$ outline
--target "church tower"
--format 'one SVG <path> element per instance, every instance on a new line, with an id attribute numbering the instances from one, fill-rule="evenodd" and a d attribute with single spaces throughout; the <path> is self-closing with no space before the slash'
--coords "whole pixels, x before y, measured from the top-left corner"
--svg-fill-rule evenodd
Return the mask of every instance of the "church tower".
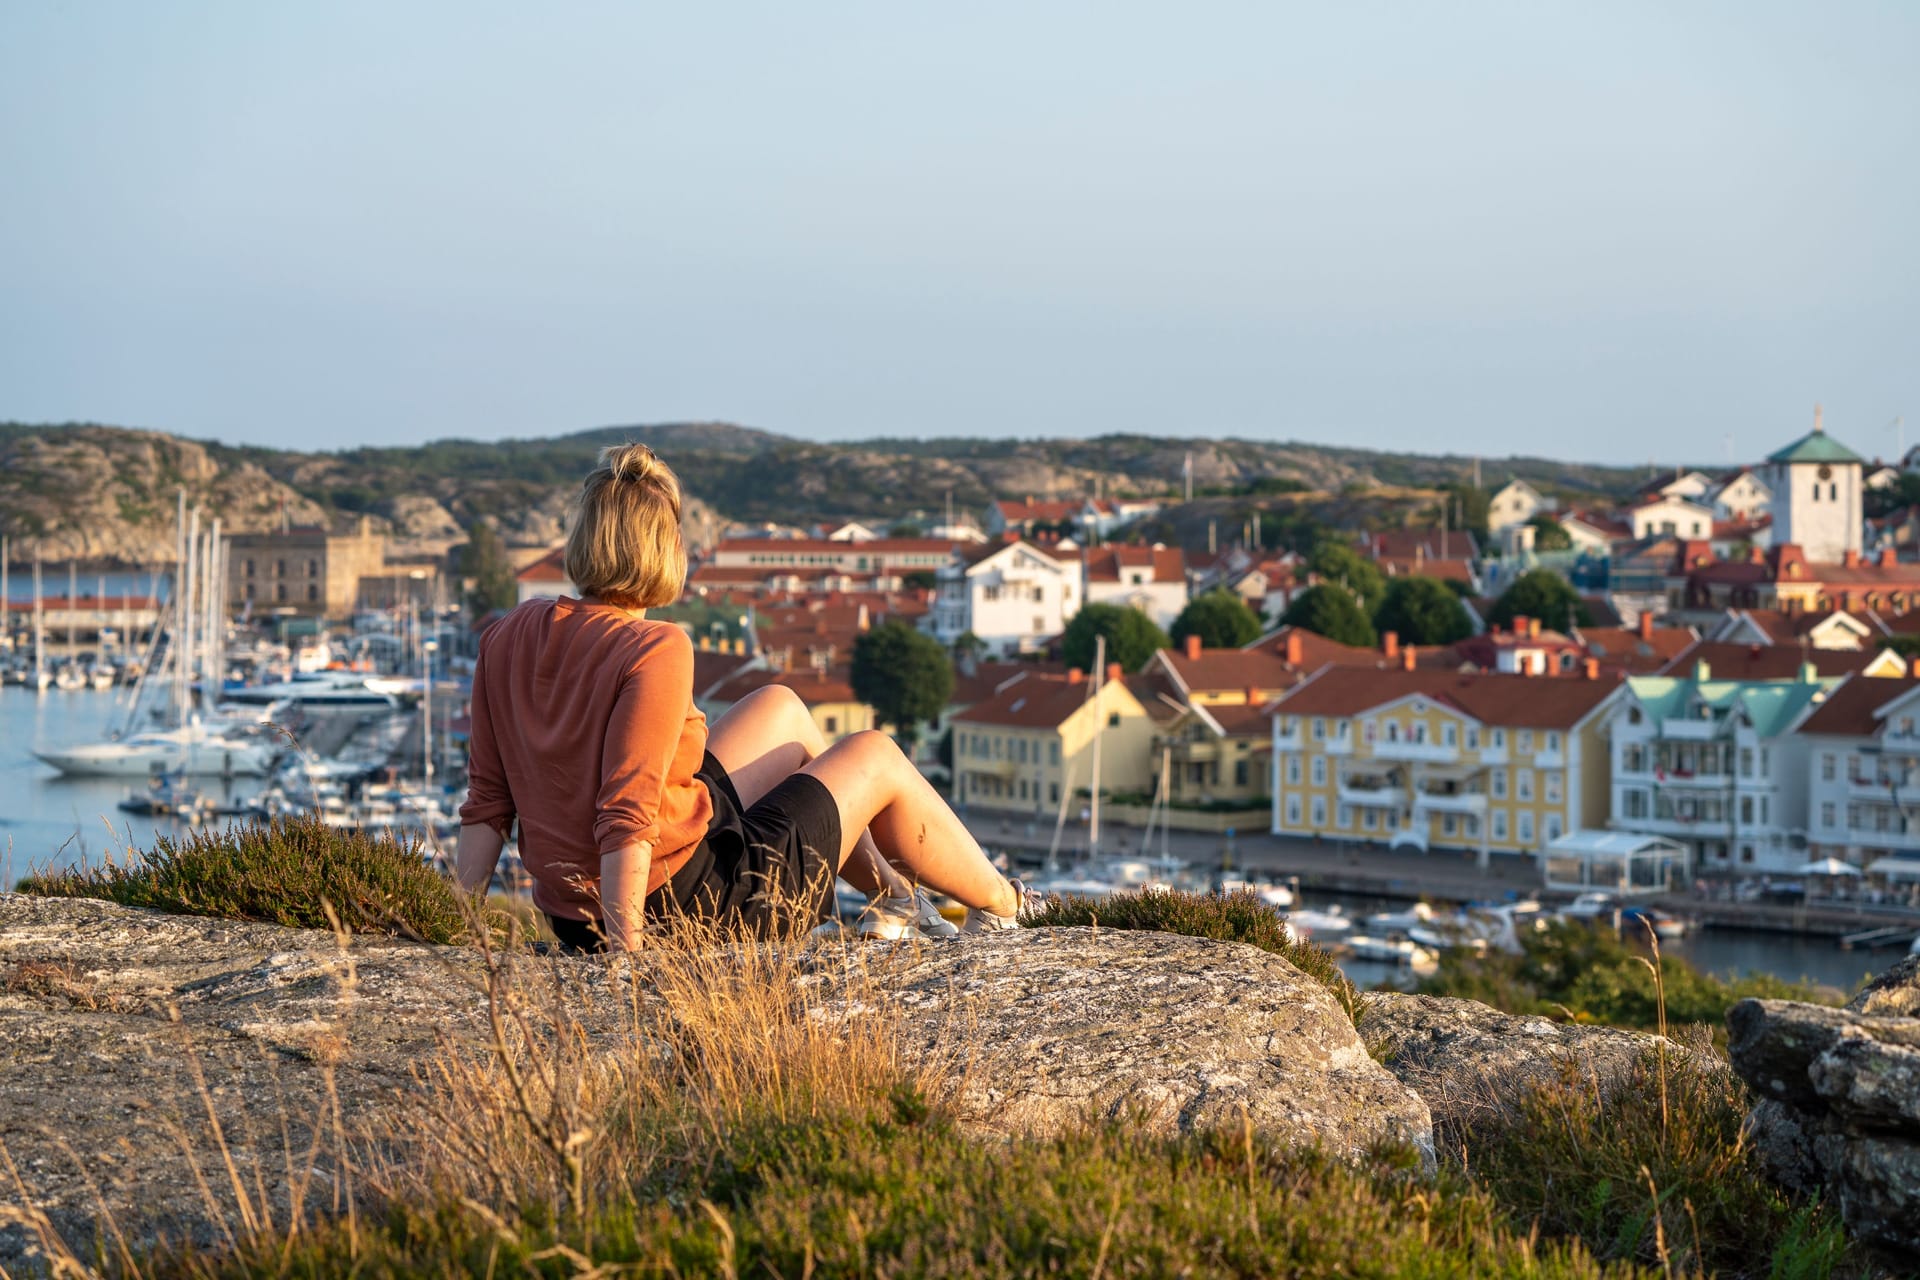
<path id="1" fill-rule="evenodd" d="M 1808 562 L 1837 563 L 1861 552 L 1863 532 L 1862 459 L 1824 432 L 1820 407 L 1816 406 L 1813 431 L 1771 455 L 1773 502 L 1773 543 L 1777 546 L 1788 542 L 1799 546 Z"/>

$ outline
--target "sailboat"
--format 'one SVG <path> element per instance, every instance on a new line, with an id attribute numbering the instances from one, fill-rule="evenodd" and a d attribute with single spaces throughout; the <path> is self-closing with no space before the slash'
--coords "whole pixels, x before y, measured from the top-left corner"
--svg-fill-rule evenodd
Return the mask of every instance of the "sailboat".
<path id="1" fill-rule="evenodd" d="M 266 775 L 281 750 L 277 739 L 234 731 L 223 722 L 202 720 L 191 706 L 193 669 L 197 654 L 196 627 L 210 637 L 217 626 L 217 568 L 220 558 L 217 520 L 206 540 L 200 534 L 198 509 L 188 515 L 181 492 L 177 541 L 179 570 L 168 603 L 170 634 L 167 657 L 174 705 L 174 727 L 164 730 L 119 734 L 102 741 L 66 747 L 33 749 L 35 757 L 68 775 L 146 777 L 159 773 L 232 776 Z M 128 714 L 127 729 L 137 720 L 141 693 L 146 683 L 143 676 Z M 36 559 L 36 601 L 39 565 Z"/>
<path id="2" fill-rule="evenodd" d="M 44 612 L 42 596 L 42 567 L 37 549 L 33 564 L 33 668 L 29 683 L 37 693 L 44 694 L 52 682 L 44 660 Z"/>

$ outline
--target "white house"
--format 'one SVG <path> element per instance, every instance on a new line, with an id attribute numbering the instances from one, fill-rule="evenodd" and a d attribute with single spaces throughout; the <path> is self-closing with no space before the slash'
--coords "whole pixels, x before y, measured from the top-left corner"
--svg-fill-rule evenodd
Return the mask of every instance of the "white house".
<path id="1" fill-rule="evenodd" d="M 943 644 L 951 645 L 969 631 L 986 645 L 988 652 L 997 656 L 1038 651 L 1044 641 L 1059 634 L 1081 605 L 1081 568 L 1077 558 L 1060 560 L 1030 543 L 1016 538 L 957 550 L 936 574 L 937 590 L 933 609 L 927 614 L 922 626 Z"/>
<path id="2" fill-rule="evenodd" d="M 1635 506 L 1628 512 L 1633 538 L 1637 541 L 1664 534 L 1690 540 L 1705 540 L 1711 538 L 1715 516 L 1712 509 L 1689 499 L 1670 495 L 1663 495 Z"/>
<path id="3" fill-rule="evenodd" d="M 1542 495 L 1525 481 L 1516 478 L 1511 480 L 1494 494 L 1489 501 L 1488 524 L 1489 532 L 1495 534 L 1512 526 L 1523 524 L 1538 514 L 1554 510 L 1556 503 Z"/>
<path id="4" fill-rule="evenodd" d="M 536 598 L 555 598 L 577 594 L 564 568 L 564 547 L 558 547 L 518 570 L 516 574 L 517 598 L 520 604 Z"/>
<path id="5" fill-rule="evenodd" d="M 1743 468 L 1720 479 L 1705 501 L 1713 510 L 1718 520 L 1742 523 L 1751 523 L 1770 513 L 1773 493 L 1752 469 Z"/>
<path id="6" fill-rule="evenodd" d="M 1650 480 L 1637 491 L 1644 501 L 1656 497 L 1675 497 L 1691 501 L 1705 500 L 1717 487 L 1714 479 L 1699 471 L 1683 471 L 1676 469 L 1674 476 L 1666 480 Z"/>
<path id="7" fill-rule="evenodd" d="M 1148 615 L 1162 629 L 1170 627 L 1188 601 L 1188 585 L 1184 552 L 1157 543 L 1151 547 L 1114 545 L 1088 549 L 1082 552 L 1083 601 L 1087 603 L 1110 603 L 1132 607 Z"/>
<path id="8" fill-rule="evenodd" d="M 1806 860 L 1808 738 L 1795 731 L 1839 683 L 1839 679 L 1814 677 L 1811 665 L 1803 665 L 1799 678 L 1791 681 L 1714 680 L 1704 662 L 1691 677 L 1638 677 L 1627 679 L 1625 695 L 1611 716 L 1612 798 L 1610 825 L 1616 829 L 1673 838 L 1687 846 L 1695 873 L 1710 876 L 1790 872 Z"/>
<path id="9" fill-rule="evenodd" d="M 1875 679 L 1856 674 L 1835 690 L 1801 727 L 1800 734 L 1809 744 L 1807 772 L 1800 781 L 1810 798 L 1807 860 L 1833 856 L 1863 868 L 1882 857 L 1920 854 L 1920 707 L 1920 679 Z"/>
<path id="10" fill-rule="evenodd" d="M 1890 488 L 1899 483 L 1902 473 L 1896 468 L 1889 466 L 1879 466 L 1866 473 L 1863 480 L 1864 487 L 1868 490 L 1876 491 Z"/>

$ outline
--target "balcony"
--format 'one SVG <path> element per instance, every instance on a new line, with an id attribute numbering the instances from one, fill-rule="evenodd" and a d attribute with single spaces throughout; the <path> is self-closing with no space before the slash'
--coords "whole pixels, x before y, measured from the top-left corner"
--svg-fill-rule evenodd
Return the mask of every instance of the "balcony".
<path id="1" fill-rule="evenodd" d="M 1851 845 L 1866 849 L 1881 849 L 1897 852 L 1920 851 L 1920 831 L 1881 831 L 1863 827 L 1843 828 L 1841 839 Z"/>
<path id="2" fill-rule="evenodd" d="M 1920 801 L 1920 778 L 1904 778 L 1884 780 L 1869 776 L 1861 776 L 1848 779 L 1847 791 L 1849 798 L 1887 803 L 1913 802 Z"/>
<path id="3" fill-rule="evenodd" d="M 1372 744 L 1372 754 L 1376 759 L 1430 763 L 1454 763 L 1460 759 L 1459 746 L 1431 742 L 1399 741 L 1378 740 Z"/>
<path id="4" fill-rule="evenodd" d="M 1487 795 L 1477 792 L 1431 792 L 1416 790 L 1414 794 L 1414 806 L 1416 814 L 1422 811 L 1475 815 L 1484 815 L 1487 805 Z"/>
<path id="5" fill-rule="evenodd" d="M 1674 818 L 1641 817 L 1637 818 L 1619 817 L 1610 820 L 1615 829 L 1686 838 L 1732 838 L 1732 823 L 1725 821 L 1687 821 Z"/>
<path id="6" fill-rule="evenodd" d="M 1276 718 L 1273 743 L 1275 751 L 1298 751 L 1302 748 L 1304 739 L 1302 728 L 1297 722 L 1289 728 L 1280 719 Z"/>
<path id="7" fill-rule="evenodd" d="M 1658 774 L 1651 775 L 1651 782 L 1664 789 L 1681 788 L 1697 788 L 1725 790 L 1732 786 L 1733 776 L 1726 773 L 1685 773 L 1675 770 L 1668 770 L 1663 777 Z"/>
<path id="8" fill-rule="evenodd" d="M 1350 736 L 1330 737 L 1323 743 L 1324 753 L 1329 756 L 1339 758 L 1347 758 L 1353 755 L 1354 747 L 1353 738 Z"/>
<path id="9" fill-rule="evenodd" d="M 1901 732 L 1896 729 L 1890 729 L 1882 735 L 1881 742 L 1882 749 L 1887 753 L 1914 756 L 1920 756 L 1920 732 Z"/>
<path id="10" fill-rule="evenodd" d="M 1661 722 L 1660 737 L 1671 740 L 1711 741 L 1721 736 L 1724 725 L 1720 720 L 1667 719 Z"/>
<path id="11" fill-rule="evenodd" d="M 1405 789 L 1399 787 L 1354 785 L 1343 782 L 1337 788 L 1340 803 L 1354 807 L 1365 807 L 1399 809 L 1404 807 L 1407 797 Z"/>
<path id="12" fill-rule="evenodd" d="M 1535 753 L 1532 761 L 1533 767 L 1543 769 L 1561 769 L 1566 767 L 1566 760 L 1563 750 L 1543 750 Z"/>

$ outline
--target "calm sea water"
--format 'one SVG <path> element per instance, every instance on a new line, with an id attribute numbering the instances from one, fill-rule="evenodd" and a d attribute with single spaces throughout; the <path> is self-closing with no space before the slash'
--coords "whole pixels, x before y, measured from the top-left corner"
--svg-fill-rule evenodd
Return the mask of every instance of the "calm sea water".
<path id="1" fill-rule="evenodd" d="M 0 687 L 0 882 L 8 886 L 32 869 L 90 863 L 129 847 L 149 848 L 156 833 L 176 833 L 180 827 L 170 820 L 145 818 L 122 812 L 116 805 L 145 783 L 138 779 L 67 779 L 32 756 L 34 746 L 59 746 L 98 740 L 126 721 L 126 690 L 58 692 L 50 689 L 44 696 L 16 686 Z M 217 791 L 222 785 L 218 778 L 200 780 L 200 786 Z M 259 780 L 235 780 L 234 788 L 258 788 Z"/>

